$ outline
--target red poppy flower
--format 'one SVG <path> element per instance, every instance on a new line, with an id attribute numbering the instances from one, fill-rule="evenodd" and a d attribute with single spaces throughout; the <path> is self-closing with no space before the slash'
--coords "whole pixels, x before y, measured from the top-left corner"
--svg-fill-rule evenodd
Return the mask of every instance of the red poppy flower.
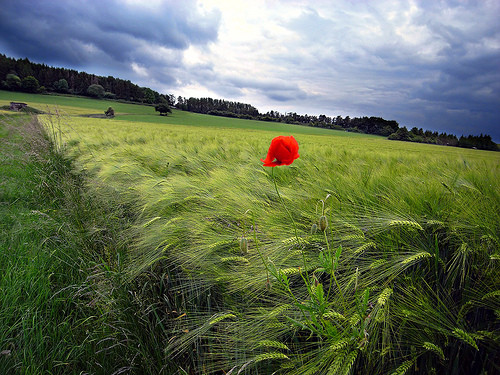
<path id="1" fill-rule="evenodd" d="M 278 136 L 273 139 L 269 148 L 266 159 L 259 159 L 264 163 L 263 166 L 272 167 L 284 165 L 288 165 L 292 164 L 294 160 L 298 158 L 299 156 L 298 152 L 299 146 L 297 142 L 293 136 Z"/>

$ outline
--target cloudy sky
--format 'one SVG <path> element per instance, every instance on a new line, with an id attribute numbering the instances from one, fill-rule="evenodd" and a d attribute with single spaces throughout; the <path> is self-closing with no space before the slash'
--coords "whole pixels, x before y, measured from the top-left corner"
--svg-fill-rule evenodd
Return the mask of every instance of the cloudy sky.
<path id="1" fill-rule="evenodd" d="M 410 128 L 414 126 L 461 135 L 487 133 L 500 143 L 500 0 L 451 1 L 359 0 L 332 1 L 320 0 L 86 0 L 0 0 L 0 52 L 12 57 L 27 57 L 32 61 L 71 68 L 105 76 L 111 75 L 176 96 L 211 97 L 250 103 L 263 112 L 271 110 L 333 116 L 379 116 Z"/>

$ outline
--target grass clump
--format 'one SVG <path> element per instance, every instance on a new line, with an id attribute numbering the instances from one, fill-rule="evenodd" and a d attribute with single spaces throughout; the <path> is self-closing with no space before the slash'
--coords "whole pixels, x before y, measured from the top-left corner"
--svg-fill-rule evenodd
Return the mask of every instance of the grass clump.
<path id="1" fill-rule="evenodd" d="M 81 242 L 82 237 L 73 231 L 84 229 L 74 227 L 77 213 L 67 204 L 75 204 L 74 198 L 81 195 L 81 180 L 72 172 L 70 163 L 57 152 L 42 126 L 33 118 L 21 117 L 1 125 L 7 135 L 2 140 L 2 187 L 0 197 L 0 220 L 1 278 L 2 302 L 0 310 L 0 346 L 2 353 L 0 360 L 0 373 L 40 373 L 44 372 L 71 373 L 79 368 L 97 368 L 101 359 L 94 355 L 93 364 L 83 362 L 97 349 L 95 343 L 91 343 L 98 321 L 104 322 L 86 306 L 92 294 L 82 295 L 89 274 L 88 263 L 96 254 L 86 253 L 92 241 Z M 65 217 L 69 212 L 73 217 Z M 86 332 L 91 327 L 92 333 Z"/>

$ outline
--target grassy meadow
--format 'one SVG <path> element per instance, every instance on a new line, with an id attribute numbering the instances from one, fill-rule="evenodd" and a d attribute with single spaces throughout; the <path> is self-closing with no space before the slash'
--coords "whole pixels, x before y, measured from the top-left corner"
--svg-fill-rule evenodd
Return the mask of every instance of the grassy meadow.
<path id="1" fill-rule="evenodd" d="M 177 111 L 162 118 L 150 107 L 80 98 L 27 95 L 0 91 L 0 105 L 11 100 L 23 101 L 36 108 L 49 105 L 59 115 L 40 115 L 37 120 L 44 125 L 55 154 L 65 156 L 47 168 L 70 162 L 72 179 L 82 178 L 75 193 L 74 182 L 65 187 L 58 178 L 46 177 L 39 186 L 60 186 L 60 205 L 49 195 L 34 202 L 56 202 L 56 208 L 27 208 L 31 211 L 56 212 L 61 224 L 58 234 L 68 245 L 67 249 L 42 238 L 38 241 L 64 256 L 75 257 L 75 272 L 51 288 L 76 306 L 71 320 L 63 312 L 52 315 L 69 326 L 85 327 L 54 355 L 71 364 L 49 369 L 53 373 L 73 373 L 77 370 L 101 373 L 230 374 L 492 374 L 498 371 L 500 300 L 500 153 L 391 141 L 378 137 L 282 124 L 213 117 Z M 300 157 L 292 165 L 273 168 L 261 167 L 272 137 L 293 134 L 299 144 Z M 0 351 L 8 346 L 9 355 L 0 356 L 0 369 L 4 360 L 22 373 L 12 359 L 23 345 L 4 329 L 0 338 Z M 111 105 L 118 115 L 113 119 L 90 118 L 81 116 L 104 112 Z M 15 248 L 29 260 L 30 254 L 24 247 L 8 244 L 1 249 Z M 23 206 L 18 199 L 3 197 L 7 207 Z M 9 236 L 24 232 L 25 222 L 19 221 Z M 2 290 L 13 288 L 9 278 L 2 277 Z M 101 357 L 90 360 L 89 353 L 96 348 Z M 32 277 L 21 272 L 18 283 Z"/>
<path id="2" fill-rule="evenodd" d="M 51 374 L 100 373 L 130 366 L 130 351 L 111 349 L 126 340 L 127 330 L 111 305 L 104 306 L 100 301 L 111 294 L 116 295 L 124 291 L 104 287 L 104 280 L 110 280 L 114 275 L 102 260 L 106 254 L 122 255 L 124 248 L 120 243 L 120 234 L 124 229 L 126 221 L 120 211 L 119 205 L 86 193 L 83 176 L 75 173 L 71 163 L 51 141 L 38 121 L 30 117 L 15 116 L 0 120 L 0 369 L 1 374 Z M 125 305 L 120 311 L 120 317 L 126 309 Z M 142 349 L 135 347 L 134 353 Z"/>
<path id="3" fill-rule="evenodd" d="M 245 120 L 203 115 L 194 113 L 175 110 L 167 117 L 159 117 L 153 106 L 141 105 L 81 97 L 54 95 L 38 95 L 5 91 L 0 90 L 0 107 L 8 105 L 11 101 L 24 102 L 36 109 L 59 116 L 66 117 L 97 115 L 103 115 L 109 106 L 113 107 L 116 115 L 115 120 L 121 120 L 130 122 L 163 123 L 175 125 L 186 125 L 198 127 L 225 128 L 257 130 L 289 131 L 290 125 L 278 123 L 271 123 L 252 120 Z M 331 130 L 301 126 L 294 126 L 295 133 L 306 134 L 332 134 Z M 12 115 L 11 111 L 0 110 L 0 114 Z M 349 136 L 367 136 L 359 134 L 349 133 Z M 343 132 L 335 132 L 339 135 L 348 135 Z"/>

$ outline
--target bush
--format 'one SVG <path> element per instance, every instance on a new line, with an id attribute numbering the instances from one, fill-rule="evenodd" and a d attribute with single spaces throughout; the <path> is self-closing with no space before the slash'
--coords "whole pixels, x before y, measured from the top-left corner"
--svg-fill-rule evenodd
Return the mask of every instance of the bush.
<path id="1" fill-rule="evenodd" d="M 66 79 L 59 79 L 59 80 L 54 82 L 53 86 L 55 91 L 58 92 L 63 93 L 67 93 L 69 89 L 69 87 L 68 83 Z"/>
<path id="2" fill-rule="evenodd" d="M 17 75 L 13 74 L 7 74 L 6 77 L 6 85 L 9 90 L 15 91 L 20 89 L 21 87 L 21 80 Z"/>
<path id="3" fill-rule="evenodd" d="M 155 111 L 160 112 L 161 117 L 162 116 L 165 116 L 169 113 L 171 113 L 171 110 L 167 103 L 163 103 L 156 106 L 155 107 Z"/>
<path id="4" fill-rule="evenodd" d="M 406 127 L 401 127 L 403 128 L 400 128 L 395 132 L 391 134 L 388 138 L 388 139 L 392 140 L 409 141 L 410 139 L 410 135 Z"/>
<path id="5" fill-rule="evenodd" d="M 23 91 L 30 93 L 37 93 L 40 87 L 38 80 L 34 77 L 33 76 L 29 76 L 24 78 L 21 82 L 21 86 Z"/>
<path id="6" fill-rule="evenodd" d="M 108 107 L 108 108 L 105 112 L 106 117 L 114 117 L 115 113 L 113 108 L 112 107 Z"/>
<path id="7" fill-rule="evenodd" d="M 115 94 L 111 92 L 105 92 L 104 94 L 104 98 L 107 99 L 112 99 L 112 100 L 116 99 L 116 94 Z"/>
<path id="8" fill-rule="evenodd" d="M 94 97 L 101 99 L 104 97 L 105 92 L 104 87 L 98 84 L 93 84 L 88 87 L 87 92 L 88 95 Z"/>

